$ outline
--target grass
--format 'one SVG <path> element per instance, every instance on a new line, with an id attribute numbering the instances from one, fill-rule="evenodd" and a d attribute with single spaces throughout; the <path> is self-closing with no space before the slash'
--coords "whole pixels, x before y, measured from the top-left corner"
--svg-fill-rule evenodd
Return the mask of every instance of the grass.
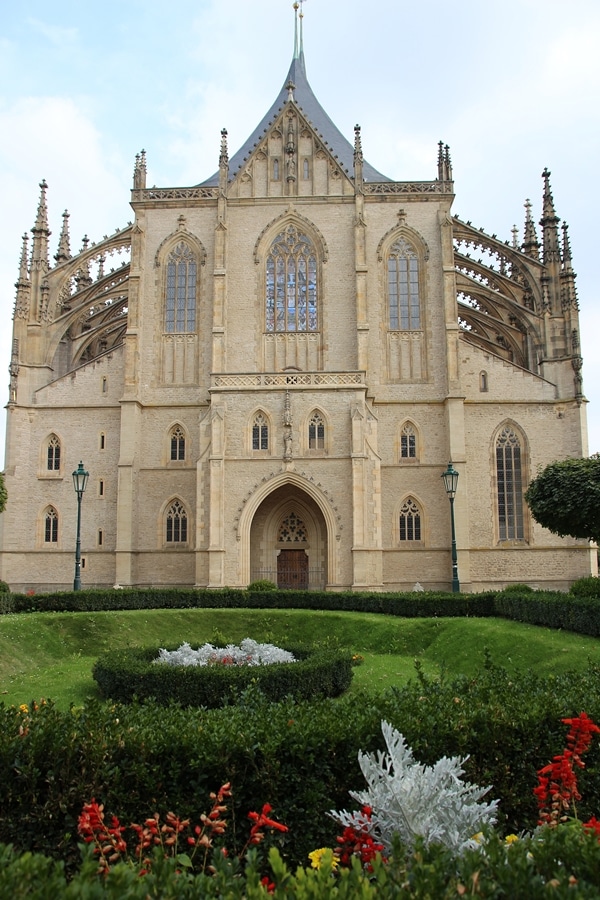
<path id="1" fill-rule="evenodd" d="M 600 639 L 497 619 L 407 619 L 371 614 L 286 610 L 251 611 L 245 610 L 144 610 L 120 612 L 68 613 L 33 613 L 0 617 L 0 701 L 16 705 L 44 697 L 53 699 L 60 708 L 83 704 L 88 697 L 98 696 L 91 672 L 95 659 L 108 649 L 137 645 L 176 646 L 187 640 L 192 644 L 213 643 L 239 643 L 245 636 L 283 646 L 295 642 L 347 648 L 364 656 L 364 664 L 354 669 L 353 689 L 364 688 L 378 692 L 386 686 L 403 683 L 414 674 L 414 663 L 417 658 L 427 674 L 473 674 L 482 666 L 485 647 L 494 661 L 511 671 L 532 668 L 543 674 L 585 670 L 589 659 L 600 664 Z"/>

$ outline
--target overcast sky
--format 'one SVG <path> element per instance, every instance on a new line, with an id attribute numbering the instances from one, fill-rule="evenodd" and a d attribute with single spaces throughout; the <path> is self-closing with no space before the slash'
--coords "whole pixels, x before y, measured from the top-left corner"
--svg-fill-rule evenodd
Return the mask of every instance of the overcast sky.
<path id="1" fill-rule="evenodd" d="M 597 185 L 600 156 L 600 2 L 592 0 L 490 0 L 430 0 L 419 4 L 390 0 L 304 0 L 304 46 L 308 78 L 317 97 L 342 132 L 352 141 L 354 123 L 361 124 L 365 158 L 393 180 L 434 180 L 439 139 L 451 147 L 456 193 L 454 212 L 506 240 L 516 223 L 522 232 L 525 199 L 531 198 L 536 223 L 541 216 L 542 169 L 549 167 L 557 215 L 568 222 L 580 301 L 584 388 L 588 403 L 590 453 L 600 450 L 600 287 L 594 267 L 599 254 Z M 273 102 L 287 74 L 293 51 L 294 17 L 291 0 L 53 0 L 0 1 L 0 408 L 7 402 L 12 313 L 22 236 L 34 223 L 41 179 L 47 179 L 52 257 L 56 251 L 63 209 L 69 209 L 72 251 L 79 251 L 84 233 L 95 241 L 133 219 L 129 198 L 135 154 L 144 147 L 148 155 L 148 186 L 186 186 L 200 183 L 217 169 L 221 127 L 228 128 L 230 156 L 239 148 Z"/>

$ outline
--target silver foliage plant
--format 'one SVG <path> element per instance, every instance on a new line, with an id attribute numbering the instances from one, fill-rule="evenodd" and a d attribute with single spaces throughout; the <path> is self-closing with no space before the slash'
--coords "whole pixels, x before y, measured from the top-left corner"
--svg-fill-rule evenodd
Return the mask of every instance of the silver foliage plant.
<path id="1" fill-rule="evenodd" d="M 171 651 L 160 649 L 158 658 L 153 662 L 176 666 L 206 666 L 226 663 L 235 666 L 262 666 L 277 663 L 289 663 L 297 661 L 292 654 L 271 644 L 259 643 L 247 637 L 241 643 L 239 647 L 231 644 L 224 648 L 216 648 L 208 642 L 195 651 L 186 641 L 177 650 Z"/>
<path id="2" fill-rule="evenodd" d="M 483 826 L 495 823 L 498 800 L 482 804 L 481 799 L 491 789 L 460 781 L 464 771 L 462 767 L 468 758 L 443 757 L 431 767 L 417 763 L 403 735 L 383 720 L 382 729 L 388 752 L 379 751 L 375 754 L 358 753 L 359 763 L 368 785 L 368 791 L 349 792 L 354 799 L 371 810 L 370 816 L 361 812 L 331 811 L 332 817 L 344 827 L 353 827 L 357 832 L 368 833 L 377 841 L 383 843 L 387 852 L 391 851 L 394 835 L 398 835 L 405 847 L 410 850 L 417 836 L 422 836 L 426 844 L 439 843 L 456 853 L 478 846 L 477 836 Z"/>

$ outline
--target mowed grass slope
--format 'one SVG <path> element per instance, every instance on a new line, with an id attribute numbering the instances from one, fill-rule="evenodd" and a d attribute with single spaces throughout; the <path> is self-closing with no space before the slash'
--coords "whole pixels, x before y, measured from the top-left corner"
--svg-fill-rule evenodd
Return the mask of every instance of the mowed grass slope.
<path id="1" fill-rule="evenodd" d="M 420 661 L 425 673 L 472 674 L 482 666 L 486 649 L 494 662 L 511 670 L 532 669 L 544 674 L 584 670 L 590 661 L 600 664 L 600 639 L 496 619 L 407 619 L 373 614 L 288 610 L 143 610 L 120 612 L 68 613 L 33 613 L 0 617 L 0 701 L 14 705 L 51 697 L 61 708 L 83 704 L 87 697 L 98 696 L 90 670 L 98 656 L 110 649 L 131 646 L 177 646 L 185 640 L 194 646 L 209 641 L 213 643 L 237 643 L 246 637 L 283 646 L 289 643 L 304 643 L 346 648 L 364 657 L 364 664 L 354 670 L 354 686 L 378 691 L 387 686 L 403 683 L 414 674 L 415 659 Z"/>

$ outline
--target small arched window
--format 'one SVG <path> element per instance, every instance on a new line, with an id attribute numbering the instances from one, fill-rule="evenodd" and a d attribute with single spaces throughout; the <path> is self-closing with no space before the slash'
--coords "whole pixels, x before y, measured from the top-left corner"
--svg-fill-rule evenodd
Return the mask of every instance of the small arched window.
<path id="1" fill-rule="evenodd" d="M 300 231 L 294 224 L 290 224 L 272 242 L 267 258 L 266 267 L 266 331 L 271 332 L 305 332 L 317 330 L 317 258 L 315 249 L 309 237 Z"/>
<path id="2" fill-rule="evenodd" d="M 53 433 L 48 440 L 47 451 L 47 471 L 60 471 L 61 455 L 61 446 L 59 438 Z"/>
<path id="3" fill-rule="evenodd" d="M 325 425 L 322 417 L 318 412 L 314 412 L 309 420 L 308 431 L 308 442 L 310 450 L 320 450 L 325 448 Z"/>
<path id="4" fill-rule="evenodd" d="M 188 522 L 186 510 L 180 500 L 174 500 L 167 509 L 165 518 L 166 532 L 166 543 L 187 543 L 187 526 Z"/>
<path id="5" fill-rule="evenodd" d="M 402 428 L 400 439 L 400 457 L 404 460 L 417 459 L 417 436 L 416 431 L 413 425 L 407 422 Z"/>
<path id="6" fill-rule="evenodd" d="M 49 544 L 58 543 L 58 515 L 56 509 L 51 506 L 46 509 L 44 516 L 44 543 Z"/>
<path id="7" fill-rule="evenodd" d="M 252 447 L 253 451 L 269 450 L 269 429 L 267 419 L 262 413 L 258 413 L 254 418 L 252 428 Z"/>
<path id="8" fill-rule="evenodd" d="M 197 259 L 191 248 L 184 242 L 180 242 L 170 254 L 167 261 L 166 274 L 165 323 L 165 333 L 176 333 L 195 332 L 196 326 Z"/>
<path id="9" fill-rule="evenodd" d="M 479 386 L 480 392 L 488 392 L 488 376 L 486 371 L 481 371 L 479 378 Z"/>
<path id="10" fill-rule="evenodd" d="M 409 497 L 405 501 L 400 509 L 399 522 L 399 538 L 401 542 L 421 540 L 421 511 L 414 499 Z"/>
<path id="11" fill-rule="evenodd" d="M 388 257 L 388 289 L 389 329 L 405 331 L 419 330 L 421 326 L 419 279 L 419 259 L 415 248 L 401 236 L 391 247 Z"/>
<path id="12" fill-rule="evenodd" d="M 273 162 L 273 180 L 277 181 L 280 180 L 280 164 L 278 159 L 274 159 Z"/>
<path id="13" fill-rule="evenodd" d="M 183 431 L 180 426 L 176 426 L 171 430 L 170 437 L 170 457 L 171 461 L 181 461 L 185 460 L 185 436 Z"/>
<path id="14" fill-rule="evenodd" d="M 509 426 L 505 426 L 497 437 L 495 450 L 496 460 L 497 489 L 498 532 L 500 541 L 509 540 L 518 540 L 524 538 L 524 520 L 521 440 L 515 430 Z"/>

